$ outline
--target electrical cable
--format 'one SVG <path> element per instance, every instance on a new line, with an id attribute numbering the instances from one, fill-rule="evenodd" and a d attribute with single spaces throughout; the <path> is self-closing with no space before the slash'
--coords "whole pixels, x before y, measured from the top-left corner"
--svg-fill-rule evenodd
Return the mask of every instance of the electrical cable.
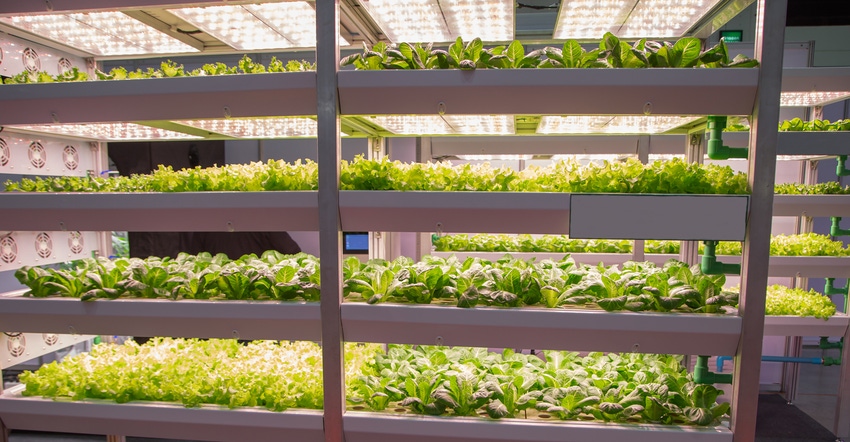
<path id="1" fill-rule="evenodd" d="M 559 9 L 559 3 L 557 2 L 550 5 L 535 5 L 525 4 L 517 1 L 517 9 L 531 9 L 538 10 Z"/>

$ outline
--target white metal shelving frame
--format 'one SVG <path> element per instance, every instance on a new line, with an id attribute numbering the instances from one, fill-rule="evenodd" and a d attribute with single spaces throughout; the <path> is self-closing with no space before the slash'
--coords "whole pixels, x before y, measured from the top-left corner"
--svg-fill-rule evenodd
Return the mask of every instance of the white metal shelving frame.
<path id="1" fill-rule="evenodd" d="M 773 191 L 785 0 L 760 0 L 756 57 L 763 62 L 759 69 L 725 70 L 621 70 L 581 71 L 369 72 L 339 71 L 339 0 L 317 0 L 317 73 L 289 77 L 290 73 L 246 78 L 170 79 L 95 85 L 30 85 L 41 89 L 0 89 L 0 100 L 25 108 L 20 117 L 0 112 L 0 124 L 208 118 L 271 115 L 316 115 L 318 120 L 319 189 L 302 200 L 280 195 L 250 196 L 245 200 L 249 213 L 269 215 L 297 209 L 309 215 L 308 228 L 319 231 L 323 297 L 318 307 L 324 360 L 324 412 L 287 411 L 279 414 L 257 410 L 185 410 L 178 406 L 146 404 L 66 403 L 19 397 L 15 391 L 0 395 L 0 418 L 8 428 L 138 434 L 159 437 L 207 437 L 211 440 L 242 440 L 246 431 L 271 437 L 286 432 L 298 440 L 372 440 L 380 434 L 413 440 L 512 440 L 588 440 L 692 440 L 750 442 L 754 439 L 764 300 Z M 750 141 L 750 184 L 753 190 L 750 198 L 735 198 L 738 216 L 731 232 L 718 233 L 717 239 L 745 239 L 740 316 L 702 318 L 595 312 L 502 311 L 497 309 L 441 310 L 425 318 L 425 328 L 454 314 L 461 334 L 471 331 L 464 315 L 480 315 L 484 337 L 468 339 L 467 345 L 496 345 L 495 321 L 541 322 L 535 331 L 519 331 L 524 348 L 557 343 L 539 339 L 536 334 L 554 331 L 582 335 L 598 330 L 604 338 L 590 343 L 597 349 L 686 352 L 685 343 L 665 345 L 670 336 L 698 328 L 693 338 L 718 337 L 718 343 L 699 348 L 707 352 L 736 354 L 731 425 L 704 429 L 587 423 L 490 422 L 346 412 L 342 344 L 361 333 L 361 338 L 381 340 L 395 329 L 371 330 L 384 310 L 341 302 L 341 231 L 352 219 L 347 194 L 339 191 L 340 116 L 369 113 L 404 113 L 437 114 L 442 110 L 450 114 L 492 113 L 733 114 L 755 116 Z M 267 309 L 265 304 L 238 306 L 198 304 L 197 316 L 175 302 L 175 319 L 165 319 L 162 329 L 178 335 L 219 336 L 245 329 L 255 316 L 268 323 L 298 316 L 311 327 L 315 326 L 315 305 L 293 304 Z M 98 304 L 49 304 L 56 315 L 93 319 L 92 329 L 103 327 L 119 333 L 166 313 L 166 302 Z M 228 214 L 240 210 L 244 201 L 214 195 L 196 207 L 210 221 L 209 230 L 240 230 L 243 222 L 255 229 L 267 225 L 246 219 L 228 226 Z M 138 216 L 154 221 L 171 209 L 156 209 L 163 203 L 178 211 L 179 199 L 200 196 L 196 194 L 183 197 L 135 196 L 115 212 L 115 223 L 133 226 L 133 204 L 145 205 L 152 213 Z M 35 221 L 39 210 L 51 211 L 50 195 L 21 201 L 14 211 L 35 222 L 57 223 L 74 210 L 55 211 L 44 221 Z M 6 297 L 9 304 L 34 321 L 34 328 L 63 321 L 29 303 L 43 301 Z M 304 334 L 261 327 L 239 334 L 243 338 L 307 339 L 316 336 L 313 328 Z M 89 93 L 112 111 L 92 110 L 77 115 L 69 113 L 68 103 L 84 103 Z M 592 198 L 576 211 L 574 197 L 567 194 L 568 220 L 575 229 L 574 213 L 592 209 L 602 199 Z M 107 197 L 80 196 L 78 201 L 96 211 L 112 204 Z M 161 106 L 161 97 L 172 92 L 193 105 Z M 129 102 L 156 103 L 156 110 L 119 110 Z M 76 214 L 75 222 L 101 228 L 91 215 Z M 432 231 L 438 220 L 430 219 L 407 229 Z M 696 224 L 687 239 L 703 239 L 705 224 Z M 200 324 L 194 331 L 175 324 L 188 318 Z M 66 1 L 53 0 L 55 10 L 75 9 Z M 279 230 L 292 229 L 295 222 L 277 218 Z M 289 107 L 293 97 L 308 101 L 304 109 Z M 110 6 L 110 0 L 85 2 L 93 9 Z M 366 230 L 383 230 L 378 224 L 360 218 Z M 162 5 L 182 2 L 150 0 L 132 4 Z M 416 315 L 432 308 L 404 308 L 405 315 Z M 227 315 L 226 326 L 213 326 L 218 314 Z M 562 345 L 566 349 L 582 348 L 584 339 Z M 456 208 L 442 206 L 441 216 L 451 217 Z M 611 225 L 601 233 L 590 229 L 586 235 L 609 236 Z M 619 320 L 628 339 L 615 337 Z M 570 100 L 555 99 L 553 91 L 570 94 Z M 404 210 L 390 206 L 386 215 L 397 216 Z M 699 198 L 674 196 L 666 198 L 692 202 Z M 578 325 L 563 326 L 560 319 L 574 319 Z M 186 434 L 207 424 L 209 432 Z M 666 213 L 643 221 L 664 221 Z M 105 310 L 102 318 L 85 309 Z M 401 337 L 399 341 L 417 341 L 420 337 Z M 505 100 L 504 93 L 514 94 L 518 100 Z M 126 319 L 137 308 L 141 317 Z M 508 202 L 515 212 L 522 206 Z M 643 236 L 631 230 L 629 237 Z"/>

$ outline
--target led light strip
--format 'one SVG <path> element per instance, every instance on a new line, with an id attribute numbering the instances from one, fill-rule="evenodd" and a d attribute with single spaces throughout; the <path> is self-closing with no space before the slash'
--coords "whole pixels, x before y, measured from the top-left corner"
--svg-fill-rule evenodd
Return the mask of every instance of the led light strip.
<path id="1" fill-rule="evenodd" d="M 175 140 L 198 139 L 202 137 L 161 129 L 144 126 L 133 123 L 95 123 L 91 124 L 63 124 L 41 125 L 13 125 L 7 127 L 10 129 L 70 136 L 103 141 L 134 141 L 157 140 Z"/>
<path id="2" fill-rule="evenodd" d="M 239 138 L 249 138 L 258 139 L 312 137 L 317 137 L 317 124 L 314 119 L 303 117 L 288 117 L 284 118 L 229 119 L 196 120 L 186 121 L 176 121 L 177 123 L 198 128 L 212 132 Z"/>
<path id="3" fill-rule="evenodd" d="M 850 99 L 850 91 L 827 91 L 823 92 L 782 92 L 780 98 L 780 106 L 785 107 L 804 107 L 821 106 L 846 99 Z"/>
<path id="4" fill-rule="evenodd" d="M 701 118 L 697 116 L 542 116 L 536 132 L 542 134 L 653 134 L 662 133 Z"/>
<path id="5" fill-rule="evenodd" d="M 392 42 L 448 42 L 460 37 L 466 41 L 478 37 L 485 41 L 509 41 L 514 39 L 514 3 L 510 0 L 408 0 L 402 3 L 397 0 L 360 0 L 363 6 L 376 21 L 383 31 Z"/>
<path id="6" fill-rule="evenodd" d="M 501 115 L 401 115 L 397 116 L 381 116 L 363 117 L 392 133 L 400 135 L 447 135 L 451 134 L 476 135 L 505 135 L 515 133 L 513 116 Z"/>
<path id="7" fill-rule="evenodd" d="M 55 41 L 59 43 L 85 51 L 98 56 L 183 53 L 198 52 L 198 50 L 134 19 L 120 12 L 92 12 L 84 13 L 0 17 L 0 21 Z"/>

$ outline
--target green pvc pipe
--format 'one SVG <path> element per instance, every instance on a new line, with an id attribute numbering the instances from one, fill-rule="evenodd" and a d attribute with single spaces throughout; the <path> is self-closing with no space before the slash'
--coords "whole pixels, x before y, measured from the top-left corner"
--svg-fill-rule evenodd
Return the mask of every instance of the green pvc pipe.
<path id="1" fill-rule="evenodd" d="M 845 236 L 850 236 L 850 229 L 841 229 L 839 224 L 842 218 L 840 217 L 831 217 L 830 235 L 834 237 Z"/>
<path id="2" fill-rule="evenodd" d="M 704 241 L 705 248 L 701 257 L 701 271 L 705 274 L 741 274 L 741 264 L 730 264 L 717 261 L 716 253 L 715 252 L 718 241 Z"/>
<path id="3" fill-rule="evenodd" d="M 733 376 L 732 374 L 715 373 L 708 370 L 708 356 L 699 355 L 697 358 L 696 364 L 694 368 L 693 378 L 695 383 L 702 384 L 732 384 Z"/>
<path id="4" fill-rule="evenodd" d="M 726 160 L 732 158 L 740 158 L 744 159 L 748 158 L 748 148 L 733 148 L 723 145 L 722 134 L 726 126 L 727 118 L 724 116 L 707 116 L 707 125 L 709 134 L 709 138 L 707 144 L 707 154 L 710 159 L 719 160 Z"/>
<path id="5" fill-rule="evenodd" d="M 846 166 L 847 155 L 839 155 L 837 158 L 836 173 L 837 177 L 850 176 L 850 170 L 847 169 Z"/>

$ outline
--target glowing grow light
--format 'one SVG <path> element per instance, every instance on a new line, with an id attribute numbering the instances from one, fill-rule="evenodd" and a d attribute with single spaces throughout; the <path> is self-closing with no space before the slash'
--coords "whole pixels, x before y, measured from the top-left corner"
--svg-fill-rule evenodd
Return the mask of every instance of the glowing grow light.
<path id="1" fill-rule="evenodd" d="M 598 39 L 606 32 L 611 32 L 621 38 L 666 38 L 681 37 L 700 19 L 715 7 L 721 0 L 678 0 L 674 2 L 667 0 L 566 0 L 561 3 L 558 18 L 553 36 L 557 39 Z"/>
<path id="2" fill-rule="evenodd" d="M 138 54 L 161 54 L 199 52 L 196 48 L 186 44 L 122 13 L 114 12 L 98 12 L 63 14 L 15 16 L 9 17 L 0 17 L 0 21 L 65 45 L 99 56 L 129 55 Z"/>
<path id="3" fill-rule="evenodd" d="M 459 36 L 465 40 L 470 40 L 477 37 L 485 41 L 506 41 L 514 39 L 514 2 L 509 0 L 411 0 L 400 3 L 396 0 L 360 0 L 363 6 L 375 20 L 390 40 L 394 42 L 446 42 L 453 41 Z"/>
<path id="4" fill-rule="evenodd" d="M 589 134 L 593 133 L 608 134 L 653 134 L 662 133 L 701 118 L 697 116 L 542 116 L 536 133 L 545 134 Z"/>
<path id="5" fill-rule="evenodd" d="M 825 92 L 782 92 L 780 98 L 780 106 L 785 107 L 806 107 L 821 106 L 850 98 L 850 92 L 846 91 L 837 91 Z"/>
<path id="6" fill-rule="evenodd" d="M 176 140 L 197 139 L 202 138 L 193 135 L 130 123 L 94 123 L 92 124 L 60 124 L 38 125 L 20 125 L 8 126 L 9 129 L 63 135 L 105 141 L 134 141 L 157 140 Z"/>
<path id="7" fill-rule="evenodd" d="M 493 155 L 457 155 L 458 159 L 469 161 L 510 161 L 529 160 L 533 159 L 533 155 L 509 154 L 495 154 Z"/>
<path id="8" fill-rule="evenodd" d="M 274 118 L 232 119 L 221 119 L 177 121 L 177 123 L 198 128 L 212 132 L 239 138 L 263 139 L 280 138 L 317 137 L 317 123 L 315 119 L 304 117 L 276 117 Z"/>
<path id="9" fill-rule="evenodd" d="M 238 50 L 252 50 L 275 49 L 298 47 L 312 47 L 316 45 L 316 11 L 307 1 L 258 4 L 249 4 L 237 6 L 219 6 L 173 9 L 168 11 Z M 340 37 L 341 46 L 349 43 Z"/>
<path id="10" fill-rule="evenodd" d="M 515 133 L 513 116 L 503 115 L 430 115 L 423 116 L 417 115 L 400 115 L 398 116 L 374 116 L 365 118 L 388 131 L 400 135 L 447 135 L 451 134 L 476 135 L 506 135 Z"/>

